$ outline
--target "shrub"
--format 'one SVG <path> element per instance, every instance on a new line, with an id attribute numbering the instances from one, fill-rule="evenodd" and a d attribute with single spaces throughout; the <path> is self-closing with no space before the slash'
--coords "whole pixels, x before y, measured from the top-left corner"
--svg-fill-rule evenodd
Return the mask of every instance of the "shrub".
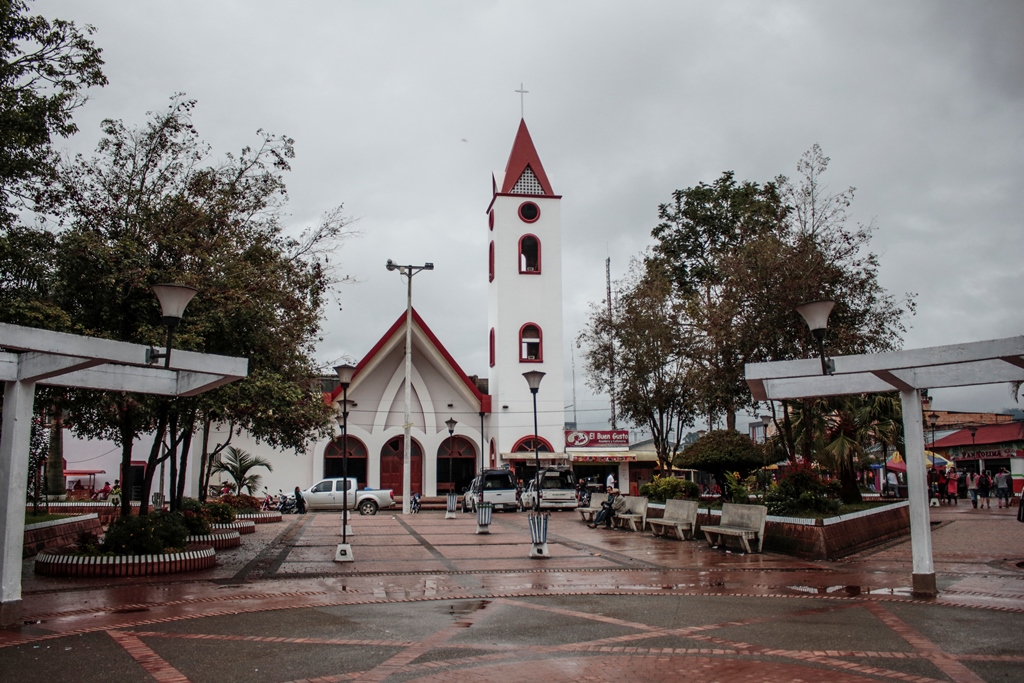
<path id="1" fill-rule="evenodd" d="M 738 471 L 742 476 L 763 466 L 767 460 L 767 453 L 759 446 L 754 444 L 747 435 L 731 430 L 713 430 L 685 448 L 683 452 L 676 456 L 674 464 L 678 467 L 695 469 L 721 476 L 728 472 Z"/>
<path id="2" fill-rule="evenodd" d="M 796 468 L 789 473 L 765 495 L 765 502 L 771 515 L 790 515 L 802 513 L 827 514 L 834 514 L 838 512 L 841 504 L 839 499 L 841 491 L 838 482 L 824 482 L 810 467 Z"/>
<path id="3" fill-rule="evenodd" d="M 651 482 L 643 485 L 639 488 L 640 495 L 647 497 L 650 502 L 662 503 L 669 499 L 695 499 L 699 497 L 699 486 L 693 482 L 669 476 L 665 477 L 655 476 Z"/>
<path id="4" fill-rule="evenodd" d="M 262 504 L 261 500 L 255 497 L 243 494 L 233 495 L 229 495 L 220 496 L 216 502 L 229 506 L 236 512 L 255 512 L 260 510 Z"/>
<path id="5" fill-rule="evenodd" d="M 224 524 L 229 524 L 235 520 L 236 516 L 235 508 L 223 502 L 207 502 L 203 509 L 209 518 L 213 523 Z"/>
<path id="6" fill-rule="evenodd" d="M 138 515 L 120 516 L 109 526 L 100 547 L 100 551 L 123 555 L 159 554 L 171 549 L 180 549 L 185 547 L 189 532 L 183 513 L 171 512 L 158 512 L 143 516 Z"/>
<path id="7" fill-rule="evenodd" d="M 727 497 L 731 502 L 739 504 L 749 504 L 751 501 L 752 490 L 756 485 L 756 477 L 751 476 L 746 479 L 741 479 L 737 473 L 726 472 L 725 475 Z"/>

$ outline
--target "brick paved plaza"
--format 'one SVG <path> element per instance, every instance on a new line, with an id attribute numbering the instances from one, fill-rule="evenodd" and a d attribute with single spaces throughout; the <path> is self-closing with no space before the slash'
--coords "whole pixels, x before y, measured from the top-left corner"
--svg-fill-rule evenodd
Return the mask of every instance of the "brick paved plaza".
<path id="1" fill-rule="evenodd" d="M 570 513 L 552 514 L 549 538 L 550 560 L 530 560 L 526 514 L 495 514 L 490 534 L 477 536 L 475 519 L 467 514 L 446 522 L 439 511 L 410 516 L 388 513 L 352 519 L 354 563 L 333 563 L 341 519 L 335 512 L 286 517 L 283 523 L 259 525 L 238 550 L 218 552 L 218 567 L 197 574 L 143 579 L 61 579 L 34 576 L 29 560 L 24 567 L 24 627 L 0 633 L 0 680 L 37 681 L 334 681 L 832 681 L 1024 681 L 1024 568 L 1024 526 L 1007 510 L 975 510 L 964 506 L 932 510 L 935 557 L 941 595 L 935 600 L 911 599 L 909 541 L 904 540 L 837 562 L 810 562 L 775 554 L 741 555 L 710 548 L 703 542 L 683 542 L 622 531 L 590 530 Z"/>

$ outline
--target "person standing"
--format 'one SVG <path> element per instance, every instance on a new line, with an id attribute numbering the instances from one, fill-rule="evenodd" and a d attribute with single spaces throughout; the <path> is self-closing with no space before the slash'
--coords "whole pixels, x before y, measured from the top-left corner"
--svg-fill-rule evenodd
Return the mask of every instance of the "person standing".
<path id="1" fill-rule="evenodd" d="M 1004 500 L 1006 508 L 1010 508 L 1010 476 L 1005 467 L 1001 467 L 995 478 L 997 505 L 1001 510 Z"/>
<path id="2" fill-rule="evenodd" d="M 979 480 L 978 494 L 979 496 L 979 508 L 983 503 L 985 508 L 990 508 L 990 497 L 993 481 L 989 470 L 985 470 Z"/>
<path id="3" fill-rule="evenodd" d="M 957 500 L 959 477 L 955 468 L 951 468 L 947 474 L 947 501 L 958 506 L 958 498 Z"/>
<path id="4" fill-rule="evenodd" d="M 976 472 L 972 472 L 967 475 L 967 490 L 972 503 L 972 507 L 976 509 L 978 506 L 978 500 L 980 479 L 980 475 Z"/>
<path id="5" fill-rule="evenodd" d="M 614 489 L 616 486 L 616 480 L 614 472 L 609 472 L 606 479 L 606 489 Z"/>
<path id="6" fill-rule="evenodd" d="M 296 504 L 296 508 L 297 514 L 306 514 L 306 505 L 300 489 L 297 485 L 294 490 L 294 495 Z"/>
<path id="7" fill-rule="evenodd" d="M 947 482 L 946 473 L 943 469 L 938 472 L 937 485 L 938 492 L 937 493 L 940 505 L 946 500 L 947 488 Z"/>

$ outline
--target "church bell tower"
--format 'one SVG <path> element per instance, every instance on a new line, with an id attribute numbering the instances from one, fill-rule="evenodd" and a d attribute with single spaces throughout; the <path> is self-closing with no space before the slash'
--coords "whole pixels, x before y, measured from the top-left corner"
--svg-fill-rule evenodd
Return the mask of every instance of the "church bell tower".
<path id="1" fill-rule="evenodd" d="M 491 408 L 485 453 L 488 467 L 524 461 L 533 466 L 534 413 L 531 392 L 523 373 L 535 370 L 545 373 L 537 395 L 538 432 L 541 452 L 564 452 L 564 414 L 562 342 L 562 294 L 560 196 L 554 193 L 524 120 L 521 120 L 504 173 L 492 175 L 492 198 L 488 211 L 488 254 L 489 388 Z"/>

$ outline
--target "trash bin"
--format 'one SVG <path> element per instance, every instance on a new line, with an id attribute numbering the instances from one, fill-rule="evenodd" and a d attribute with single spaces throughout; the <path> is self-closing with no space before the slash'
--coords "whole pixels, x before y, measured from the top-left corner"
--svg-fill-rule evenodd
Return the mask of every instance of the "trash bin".
<path id="1" fill-rule="evenodd" d="M 491 522 L 493 513 L 493 504 L 484 502 L 482 502 L 477 505 L 477 534 L 482 534 L 489 533 L 489 526 Z"/>
<path id="2" fill-rule="evenodd" d="M 155 510 L 162 510 L 164 503 L 164 497 L 162 493 L 158 492 L 154 492 L 151 497 L 152 503 Z"/>
<path id="3" fill-rule="evenodd" d="M 528 521 L 531 537 L 531 550 L 529 556 L 532 558 L 546 558 L 550 557 L 548 550 L 546 539 L 548 530 L 549 513 L 535 512 L 528 512 Z"/>
<path id="4" fill-rule="evenodd" d="M 445 519 L 452 519 L 456 518 L 457 495 L 453 490 L 447 494 L 447 505 Z"/>

